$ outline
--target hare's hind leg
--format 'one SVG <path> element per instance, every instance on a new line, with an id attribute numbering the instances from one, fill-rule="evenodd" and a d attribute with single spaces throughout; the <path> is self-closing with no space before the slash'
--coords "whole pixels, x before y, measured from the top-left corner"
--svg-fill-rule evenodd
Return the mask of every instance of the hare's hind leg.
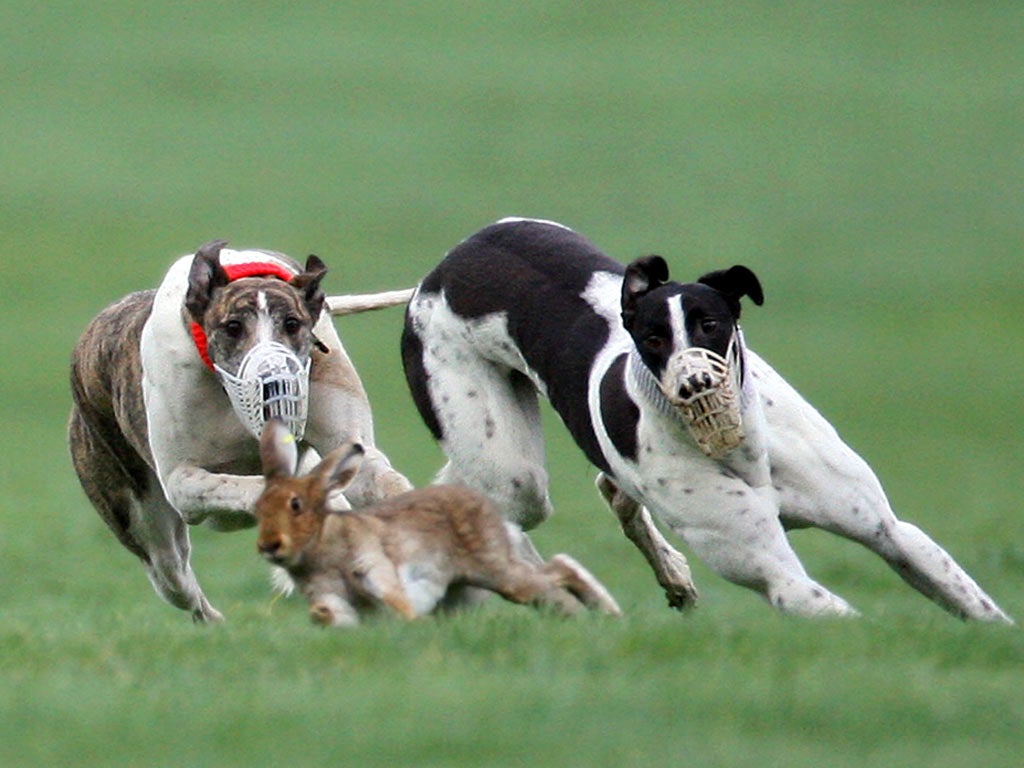
<path id="1" fill-rule="evenodd" d="M 512 560 L 498 570 L 493 570 L 485 579 L 473 580 L 475 584 L 495 592 L 507 600 L 517 603 L 531 605 L 538 608 L 549 608 L 562 615 L 569 616 L 577 614 L 582 606 L 581 602 L 567 589 L 560 585 L 556 577 L 524 562 Z"/>
<path id="2" fill-rule="evenodd" d="M 359 590 L 392 610 L 407 620 L 415 619 L 419 614 L 407 594 L 395 564 L 379 552 L 358 554 L 354 574 Z"/>
<path id="3" fill-rule="evenodd" d="M 543 566 L 542 571 L 554 577 L 559 584 L 566 589 L 591 610 L 596 610 L 609 615 L 622 616 L 622 611 L 611 594 L 589 571 L 573 558 L 563 553 L 555 555 Z"/>

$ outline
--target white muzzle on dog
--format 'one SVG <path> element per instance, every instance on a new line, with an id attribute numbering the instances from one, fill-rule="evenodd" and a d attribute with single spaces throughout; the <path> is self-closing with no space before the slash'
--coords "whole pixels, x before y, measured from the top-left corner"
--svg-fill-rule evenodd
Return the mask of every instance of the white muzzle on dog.
<path id="1" fill-rule="evenodd" d="M 277 342 L 265 341 L 254 345 L 242 359 L 237 374 L 233 374 L 215 364 L 214 368 L 229 398 L 234 410 L 247 429 L 258 439 L 267 420 L 275 417 L 281 419 L 296 439 L 301 439 L 304 433 L 308 410 L 310 359 L 303 363 L 291 349 Z"/>

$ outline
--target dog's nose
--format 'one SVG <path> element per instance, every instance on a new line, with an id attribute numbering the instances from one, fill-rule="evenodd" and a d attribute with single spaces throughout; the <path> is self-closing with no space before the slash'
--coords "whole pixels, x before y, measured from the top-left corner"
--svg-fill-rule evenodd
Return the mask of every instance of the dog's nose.
<path id="1" fill-rule="evenodd" d="M 685 399 L 711 388 L 714 383 L 711 375 L 707 372 L 702 372 L 692 375 L 683 381 L 679 389 L 679 394 L 680 398 Z"/>

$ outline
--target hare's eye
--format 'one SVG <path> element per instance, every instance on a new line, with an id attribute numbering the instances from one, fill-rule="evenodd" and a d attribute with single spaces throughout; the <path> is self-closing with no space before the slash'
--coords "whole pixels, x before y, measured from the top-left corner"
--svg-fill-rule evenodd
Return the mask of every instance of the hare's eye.
<path id="1" fill-rule="evenodd" d="M 293 496 L 290 500 L 290 507 L 293 513 L 297 514 L 301 512 L 302 508 L 301 500 L 297 496 Z"/>

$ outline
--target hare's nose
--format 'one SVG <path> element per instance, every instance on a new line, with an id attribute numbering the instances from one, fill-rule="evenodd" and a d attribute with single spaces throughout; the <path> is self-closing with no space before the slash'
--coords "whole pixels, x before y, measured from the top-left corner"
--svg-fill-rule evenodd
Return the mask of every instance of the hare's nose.
<path id="1" fill-rule="evenodd" d="M 257 542 L 258 551 L 263 555 L 269 557 L 275 556 L 282 549 L 283 543 L 281 536 L 274 536 L 261 539 Z"/>

